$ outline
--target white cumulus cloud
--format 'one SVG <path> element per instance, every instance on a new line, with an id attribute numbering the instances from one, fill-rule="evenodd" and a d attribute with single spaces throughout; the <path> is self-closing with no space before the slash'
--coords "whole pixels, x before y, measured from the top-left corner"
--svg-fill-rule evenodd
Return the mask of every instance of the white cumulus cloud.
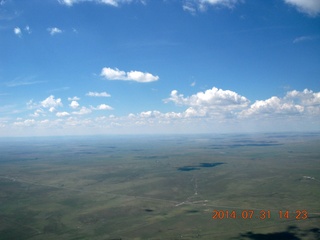
<path id="1" fill-rule="evenodd" d="M 74 4 L 84 2 L 94 2 L 96 3 L 109 5 L 114 7 L 118 7 L 121 4 L 129 3 L 134 2 L 142 2 L 140 3 L 145 4 L 145 1 L 143 0 L 138 1 L 128 0 L 58 0 L 60 3 L 68 6 L 72 6 Z"/>
<path id="2" fill-rule="evenodd" d="M 95 108 L 93 109 L 98 110 L 110 110 L 114 109 L 110 106 L 105 104 L 101 104 L 99 105 Z"/>
<path id="3" fill-rule="evenodd" d="M 249 100 L 246 98 L 240 95 L 235 92 L 228 90 L 224 90 L 214 87 L 211 89 L 209 89 L 204 92 L 199 92 L 189 97 L 185 97 L 181 94 L 178 94 L 178 90 L 172 90 L 170 98 L 166 99 L 165 98 L 165 102 L 171 101 L 179 105 L 186 105 L 196 107 L 202 106 L 206 106 L 211 108 L 230 107 L 244 107 L 249 104 Z"/>
<path id="4" fill-rule="evenodd" d="M 51 27 L 53 28 L 49 28 L 47 29 L 50 34 L 51 36 L 52 34 L 52 36 L 57 34 L 62 33 L 62 30 L 56 27 Z"/>
<path id="5" fill-rule="evenodd" d="M 60 98 L 56 99 L 55 99 L 53 95 L 50 95 L 50 96 L 41 102 L 41 106 L 45 108 L 50 108 L 54 107 L 53 108 L 57 107 L 62 106 L 62 102 Z"/>
<path id="6" fill-rule="evenodd" d="M 153 74 L 147 72 L 133 71 L 128 72 L 122 71 L 117 68 L 113 69 L 108 67 L 104 67 L 101 72 L 101 76 L 108 80 L 115 80 L 134 81 L 143 83 L 156 81 L 160 79 L 159 78 L 158 76 L 151 75 Z"/>
<path id="7" fill-rule="evenodd" d="M 63 117 L 71 115 L 69 113 L 64 111 L 65 112 L 57 112 L 56 115 L 58 117 Z"/>
<path id="8" fill-rule="evenodd" d="M 29 112 L 26 116 L 12 120 L 0 117 L 0 128 L 7 130 L 5 131 L 19 134 L 24 131 L 28 134 L 36 133 L 40 129 L 50 134 L 69 133 L 99 133 L 110 133 L 110 131 L 125 133 L 130 132 L 138 133 L 145 132 L 156 132 L 160 133 L 169 132 L 175 133 L 180 132 L 195 132 L 193 133 L 216 131 L 227 132 L 248 131 L 264 131 L 319 130 L 320 118 L 320 92 L 315 92 L 309 89 L 289 91 L 282 96 L 273 96 L 255 101 L 251 103 L 247 98 L 234 91 L 219 89 L 215 87 L 188 95 L 183 95 L 174 89 L 164 103 L 172 102 L 174 106 L 168 106 L 179 110 L 170 110 L 162 112 L 157 110 L 144 109 L 136 113 L 131 113 L 125 116 L 105 115 L 110 110 L 114 109 L 106 104 L 78 106 L 77 97 L 68 98 L 68 107 L 75 106 L 70 110 L 63 109 L 61 98 L 56 98 L 52 95 L 42 101 L 36 102 L 31 100 L 26 104 Z"/>
<path id="9" fill-rule="evenodd" d="M 78 0 L 58 0 L 59 3 L 64 4 L 70 6 L 71 6 L 75 3 L 80 1 Z"/>
<path id="10" fill-rule="evenodd" d="M 111 95 L 106 92 L 99 92 L 101 93 L 97 92 L 89 92 L 85 95 L 87 96 L 94 97 L 111 97 Z"/>
<path id="11" fill-rule="evenodd" d="M 194 15 L 196 13 L 197 9 L 195 4 L 189 1 L 190 2 L 185 2 L 183 5 L 183 10 L 188 12 Z"/>
<path id="12" fill-rule="evenodd" d="M 74 109 L 78 108 L 80 106 L 78 102 L 74 100 L 70 103 L 70 105 L 69 106 Z"/>
<path id="13" fill-rule="evenodd" d="M 43 109 L 37 109 L 34 113 L 29 116 L 36 117 L 38 117 L 42 115 L 45 115 L 45 111 L 44 113 Z"/>
<path id="14" fill-rule="evenodd" d="M 31 34 L 31 30 L 29 26 L 28 25 L 23 29 L 29 34 Z"/>
<path id="15" fill-rule="evenodd" d="M 50 106 L 49 111 L 52 112 L 56 111 L 55 107 L 51 107 Z"/>
<path id="16" fill-rule="evenodd" d="M 23 29 L 22 29 L 19 27 L 15 27 L 13 30 L 15 35 L 19 36 L 17 37 L 22 37 L 23 33 L 23 31 L 29 34 L 31 34 L 31 29 L 28 25 Z"/>
<path id="17" fill-rule="evenodd" d="M 79 111 L 75 111 L 71 113 L 73 114 L 78 115 L 83 115 L 88 114 L 92 112 L 92 110 L 86 107 L 82 107 Z"/>
<path id="18" fill-rule="evenodd" d="M 147 118 L 152 116 L 152 111 L 144 111 L 146 112 L 142 112 L 140 113 L 140 117 Z"/>
<path id="19" fill-rule="evenodd" d="M 198 0 L 199 3 L 203 5 L 220 5 L 225 6 L 231 8 L 237 4 L 238 3 L 242 1 L 240 0 Z"/>
<path id="20" fill-rule="evenodd" d="M 28 127 L 32 126 L 36 124 L 36 121 L 33 119 L 27 119 L 23 121 L 14 122 L 13 125 L 15 126 L 24 127 Z"/>
<path id="21" fill-rule="evenodd" d="M 186 110 L 182 115 L 186 117 L 193 117 L 216 116 L 220 116 L 235 115 L 239 111 L 245 109 L 249 105 L 250 101 L 245 97 L 240 95 L 233 91 L 220 89 L 214 87 L 211 89 L 209 89 L 204 92 L 200 92 L 185 98 L 183 94 L 178 94 L 178 90 L 173 90 L 169 98 L 164 100 L 164 102 L 173 102 L 177 105 L 184 106 L 189 106 Z"/>
<path id="22" fill-rule="evenodd" d="M 221 7 L 234 8 L 236 4 L 243 2 L 243 0 L 185 0 L 183 6 L 183 10 L 190 12 L 191 14 L 195 14 L 197 10 L 203 11 L 206 10 L 208 6 L 217 6 Z"/>
<path id="23" fill-rule="evenodd" d="M 275 96 L 272 97 L 266 100 L 259 100 L 252 104 L 249 109 L 243 111 L 242 114 L 247 115 L 263 115 L 268 114 L 266 115 L 281 114 L 295 114 L 303 112 L 304 110 L 303 106 L 293 104 L 289 102 L 287 102 Z"/>
<path id="24" fill-rule="evenodd" d="M 320 14 L 320 1 L 318 0 L 284 0 L 286 3 L 291 5 L 297 8 L 298 11 L 302 12 L 314 17 Z"/>
<path id="25" fill-rule="evenodd" d="M 304 112 L 308 114 L 320 114 L 320 92 L 314 92 L 311 90 L 306 89 L 301 92 L 301 91 L 294 90 L 287 93 L 284 99 L 284 100 L 296 105 L 300 106 L 304 108 Z"/>
<path id="26" fill-rule="evenodd" d="M 72 97 L 68 97 L 68 101 L 78 101 L 81 99 L 79 97 L 75 96 L 74 97 L 70 98 Z"/>
<path id="27" fill-rule="evenodd" d="M 310 90 L 306 89 L 303 91 L 299 91 L 295 90 L 287 92 L 286 97 L 281 98 L 274 96 L 268 99 L 264 100 L 258 100 L 254 103 L 246 110 L 242 111 L 240 115 L 245 116 L 258 115 L 262 116 L 267 115 L 271 116 L 272 115 L 284 115 L 288 116 L 297 114 L 312 115 L 320 114 L 320 92 L 316 93 Z"/>
<path id="28" fill-rule="evenodd" d="M 22 32 L 20 28 L 19 27 L 15 27 L 13 31 L 14 31 L 14 34 L 20 37 L 22 36 Z"/>

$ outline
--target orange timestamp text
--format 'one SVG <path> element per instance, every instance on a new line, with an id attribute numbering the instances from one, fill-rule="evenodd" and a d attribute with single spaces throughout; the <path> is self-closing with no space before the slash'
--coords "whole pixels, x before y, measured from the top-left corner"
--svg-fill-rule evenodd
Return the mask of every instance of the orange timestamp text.
<path id="1" fill-rule="evenodd" d="M 280 219 L 287 219 L 304 220 L 308 219 L 308 211 L 306 210 L 296 210 L 295 212 L 291 212 L 287 210 L 280 210 L 276 213 L 275 211 L 266 210 L 253 210 L 247 209 L 249 210 L 243 210 L 239 211 L 233 210 L 213 210 L 212 213 L 212 219 L 216 220 L 223 219 L 261 219 L 259 220 L 271 219 L 271 217 L 277 217 Z"/>

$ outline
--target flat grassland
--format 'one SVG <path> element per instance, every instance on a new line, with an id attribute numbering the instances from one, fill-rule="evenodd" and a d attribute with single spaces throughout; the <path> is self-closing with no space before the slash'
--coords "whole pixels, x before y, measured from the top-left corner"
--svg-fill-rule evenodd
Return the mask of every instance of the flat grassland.
<path id="1" fill-rule="evenodd" d="M 136 239 L 261 239 L 320 239 L 320 133 L 285 133 L 287 134 L 219 135 L 132 136 L 84 137 L 49 137 L 0 139 L 0 239 L 30 239 L 34 240 L 67 239 Z"/>

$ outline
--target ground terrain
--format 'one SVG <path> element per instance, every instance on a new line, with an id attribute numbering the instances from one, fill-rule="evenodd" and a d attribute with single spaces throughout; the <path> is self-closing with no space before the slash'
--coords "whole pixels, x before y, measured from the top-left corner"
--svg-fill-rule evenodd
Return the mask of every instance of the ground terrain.
<path id="1" fill-rule="evenodd" d="M 320 133 L 287 133 L 285 134 L 191 135 L 146 136 L 117 136 L 10 138 L 0 140 L 0 239 L 30 239 L 34 240 L 47 239 L 229 239 L 320 239 Z M 214 210 L 229 212 L 235 211 L 236 217 L 212 219 Z M 264 209 L 269 215 L 265 219 L 261 219 L 261 213 Z M 280 218 L 279 211 L 287 212 L 289 216 Z M 307 218 L 303 217 L 303 209 L 308 213 Z M 248 210 L 253 215 L 247 217 Z"/>

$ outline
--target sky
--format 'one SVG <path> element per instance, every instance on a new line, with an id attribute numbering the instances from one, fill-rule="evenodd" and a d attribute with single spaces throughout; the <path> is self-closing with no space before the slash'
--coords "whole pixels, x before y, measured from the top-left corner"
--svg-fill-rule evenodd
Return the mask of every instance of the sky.
<path id="1" fill-rule="evenodd" d="M 320 0 L 94 0 L 0 0 L 0 136 L 82 135 L 95 134 L 167 134 L 308 131 L 320 131 Z"/>

